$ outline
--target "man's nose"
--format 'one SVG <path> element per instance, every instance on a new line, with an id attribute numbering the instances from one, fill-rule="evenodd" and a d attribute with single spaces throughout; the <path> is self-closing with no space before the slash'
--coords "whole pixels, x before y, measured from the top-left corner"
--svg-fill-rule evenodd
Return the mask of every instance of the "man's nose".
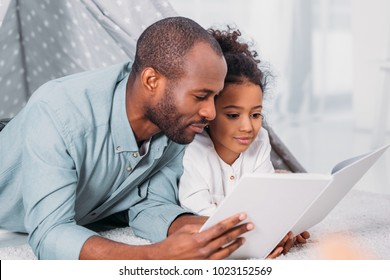
<path id="1" fill-rule="evenodd" d="M 216 111 L 215 107 L 214 98 L 208 98 L 208 100 L 203 103 L 202 106 L 199 111 L 199 115 L 209 121 L 213 120 L 216 116 Z"/>

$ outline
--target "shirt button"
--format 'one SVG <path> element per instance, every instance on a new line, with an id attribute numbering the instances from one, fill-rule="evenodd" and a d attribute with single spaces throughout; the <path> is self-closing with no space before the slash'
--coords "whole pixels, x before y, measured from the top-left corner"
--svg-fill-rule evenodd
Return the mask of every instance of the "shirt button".
<path id="1" fill-rule="evenodd" d="M 116 151 L 119 151 L 117 152 L 121 151 L 121 146 L 117 146 L 116 149 Z"/>
<path id="2" fill-rule="evenodd" d="M 130 166 L 128 166 L 127 168 L 127 172 L 128 170 L 129 172 L 133 170 L 134 169 Z"/>
<path id="3" fill-rule="evenodd" d="M 132 154 L 135 159 L 138 155 L 138 154 L 139 153 L 135 152 Z"/>
<path id="4" fill-rule="evenodd" d="M 232 175 L 231 177 L 230 175 L 230 180 L 234 180 L 235 178 L 236 177 Z"/>

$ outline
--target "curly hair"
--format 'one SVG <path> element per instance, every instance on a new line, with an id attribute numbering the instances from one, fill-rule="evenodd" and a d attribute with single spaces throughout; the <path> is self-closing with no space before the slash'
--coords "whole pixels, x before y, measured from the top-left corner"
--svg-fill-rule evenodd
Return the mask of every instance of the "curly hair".
<path id="1" fill-rule="evenodd" d="M 267 73 L 259 68 L 261 62 L 256 51 L 250 49 L 248 43 L 241 42 L 239 41 L 241 34 L 240 30 L 228 27 L 227 30 L 208 29 L 208 32 L 217 40 L 220 45 L 227 63 L 228 71 L 225 80 L 225 84 L 231 83 L 240 84 L 244 83 L 248 81 L 254 84 L 259 85 L 263 92 L 265 90 L 268 73 Z"/>
<path id="2" fill-rule="evenodd" d="M 142 71 L 145 67 L 152 67 L 169 79 L 174 80 L 180 78 L 184 72 L 184 57 L 196 43 L 201 42 L 208 44 L 215 53 L 222 57 L 223 54 L 219 44 L 210 33 L 193 20 L 183 17 L 169 17 L 156 22 L 145 29 L 137 41 L 136 52 L 132 70 L 136 75 Z"/>

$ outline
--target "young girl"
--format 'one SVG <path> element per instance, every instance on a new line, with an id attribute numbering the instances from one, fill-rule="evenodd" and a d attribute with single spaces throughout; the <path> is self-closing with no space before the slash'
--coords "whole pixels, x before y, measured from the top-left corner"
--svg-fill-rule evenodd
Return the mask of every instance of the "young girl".
<path id="1" fill-rule="evenodd" d="M 209 30 L 218 41 L 224 53 L 228 68 L 224 89 L 215 99 L 216 117 L 202 134 L 198 134 L 186 150 L 183 161 L 184 171 L 179 184 L 179 197 L 181 205 L 201 215 L 210 216 L 224 198 L 233 189 L 240 178 L 246 173 L 268 173 L 275 172 L 270 159 L 271 148 L 267 132 L 262 126 L 263 117 L 262 112 L 262 104 L 265 85 L 265 74 L 258 68 L 259 62 L 256 51 L 251 51 L 246 43 L 242 43 L 238 40 L 241 34 L 238 30 L 229 31 Z M 269 256 L 269 258 L 274 258 L 283 252 L 287 253 L 294 243 L 305 243 L 311 235 L 306 231 L 294 237 L 290 231 Z"/>
<path id="2" fill-rule="evenodd" d="M 265 76 L 258 66 L 260 62 L 257 58 L 257 53 L 250 50 L 248 45 L 239 41 L 240 31 L 228 31 L 210 30 L 213 36 L 217 39 L 221 46 L 228 66 L 228 70 L 223 91 L 215 99 L 216 117 L 202 134 L 197 135 L 192 143 L 187 147 L 184 158 L 184 172 L 180 180 L 179 197 L 182 206 L 202 215 L 210 216 L 228 193 L 229 194 L 243 174 L 256 172 L 263 173 L 274 172 L 270 157 L 271 148 L 267 132 L 262 126 L 262 106 Z"/>

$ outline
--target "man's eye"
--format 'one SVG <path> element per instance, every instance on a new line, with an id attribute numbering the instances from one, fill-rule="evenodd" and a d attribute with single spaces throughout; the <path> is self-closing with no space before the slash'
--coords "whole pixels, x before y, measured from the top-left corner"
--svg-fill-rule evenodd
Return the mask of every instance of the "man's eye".
<path id="1" fill-rule="evenodd" d="M 239 118 L 239 114 L 226 114 L 228 118 L 232 119 L 236 119 Z"/>
<path id="2" fill-rule="evenodd" d="M 207 95 L 206 96 L 202 96 L 196 95 L 195 97 L 196 99 L 201 101 L 206 99 Z"/>

